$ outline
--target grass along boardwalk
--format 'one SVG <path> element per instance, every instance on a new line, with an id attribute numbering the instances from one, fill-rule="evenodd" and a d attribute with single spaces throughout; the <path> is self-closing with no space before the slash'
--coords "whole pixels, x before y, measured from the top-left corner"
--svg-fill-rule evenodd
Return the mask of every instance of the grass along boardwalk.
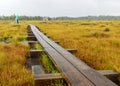
<path id="1" fill-rule="evenodd" d="M 51 57 L 50 59 L 51 59 L 61 73 L 62 77 L 64 78 L 68 85 L 77 86 L 81 86 L 79 85 L 84 86 L 117 86 L 114 83 L 103 76 L 93 69 L 88 66 L 83 62 L 78 59 L 67 51 L 57 44 L 48 38 L 42 33 L 34 26 L 33 25 L 29 25 L 28 27 L 28 31 L 29 33 L 33 33 L 36 38 L 41 45 L 44 49 L 46 51 L 47 55 Z M 35 41 L 34 38 L 33 40 Z"/>

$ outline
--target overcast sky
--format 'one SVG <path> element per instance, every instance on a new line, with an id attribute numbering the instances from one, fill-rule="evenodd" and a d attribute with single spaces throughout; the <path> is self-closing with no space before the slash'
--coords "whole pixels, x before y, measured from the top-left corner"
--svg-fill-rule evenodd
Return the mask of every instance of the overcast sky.
<path id="1" fill-rule="evenodd" d="M 77 17 L 81 16 L 96 15 L 109 15 L 120 16 L 120 0 L 0 0 L 0 15 L 11 15 L 15 14 L 20 15 L 39 16 L 48 16 L 53 17 L 62 16 L 66 16 Z"/>

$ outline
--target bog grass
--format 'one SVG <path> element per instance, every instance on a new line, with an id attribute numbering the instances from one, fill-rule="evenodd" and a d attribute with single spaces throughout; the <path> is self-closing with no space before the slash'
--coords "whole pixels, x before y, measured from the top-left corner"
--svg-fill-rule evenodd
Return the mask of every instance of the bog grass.
<path id="1" fill-rule="evenodd" d="M 21 41 L 26 39 L 26 25 L 23 24 L 19 25 L 21 24 L 17 25 L 10 22 L 12 21 L 0 21 L 0 86 L 33 86 L 34 82 L 33 84 L 33 78 L 32 74 L 25 66 L 26 58 L 28 54 L 28 50 L 29 48 L 27 44 L 21 43 L 23 42 Z"/>
<path id="2" fill-rule="evenodd" d="M 120 21 L 114 21 L 100 20 L 96 21 L 84 20 L 80 20 L 78 21 L 53 21 L 34 23 L 34 24 L 38 26 L 45 32 L 52 37 L 53 40 L 59 40 L 61 45 L 65 48 L 75 48 L 79 51 L 76 54 L 76 56 L 85 62 L 92 67 L 98 70 L 109 69 L 113 69 L 119 72 L 120 72 L 120 50 L 119 52 L 120 46 L 120 38 L 119 40 L 120 34 Z"/>
<path id="3" fill-rule="evenodd" d="M 49 35 L 50 35 L 53 40 L 57 40 L 60 41 L 61 46 L 62 46 L 65 48 L 74 48 L 78 50 L 78 51 L 75 55 L 93 68 L 99 70 L 109 69 L 113 69 L 119 72 L 120 72 L 120 48 L 120 38 L 119 40 L 120 34 L 120 21 L 114 20 L 109 21 L 107 20 L 80 20 L 74 21 L 76 20 L 71 21 L 65 20 L 67 21 L 61 21 L 57 20 L 59 21 L 45 21 L 47 22 L 39 21 L 20 21 L 20 24 L 18 25 L 11 23 L 11 21 L 0 21 L 0 40 L 2 45 L 0 45 L 1 47 L 4 46 L 8 46 L 10 44 L 14 46 L 15 48 L 14 44 L 26 39 L 26 30 L 27 24 L 32 24 L 37 26 Z M 0 55 L 0 72 L 1 76 L 7 77 L 2 73 L 4 73 L 13 78 L 17 76 L 18 76 L 19 72 L 15 73 L 15 75 L 11 75 L 11 71 L 13 71 L 16 69 L 10 69 L 13 68 L 19 68 L 22 70 L 20 71 L 24 70 L 24 72 L 19 73 L 25 75 L 24 73 L 28 73 L 27 75 L 29 75 L 28 78 L 30 79 L 24 79 L 24 77 L 26 77 L 28 76 L 21 76 L 22 78 L 21 78 L 17 81 L 12 81 L 12 79 L 8 82 L 12 82 L 9 84 L 15 85 L 14 83 L 23 80 L 23 84 L 24 83 L 31 81 L 31 75 L 30 77 L 29 72 L 23 65 L 25 59 L 25 56 L 22 56 L 24 59 L 17 67 L 17 65 L 13 65 L 9 68 L 6 66 L 1 64 L 4 64 L 4 60 L 7 58 L 6 54 L 4 50 L 0 50 L 1 54 Z M 0 77 L 1 80 L 3 81 L 0 80 L 0 84 L 2 83 L 6 83 L 5 79 L 8 80 Z M 3 43 L 2 44 L 3 40 L 6 40 L 8 44 L 8 45 L 7 45 Z M 11 70 L 10 73 L 7 71 L 5 73 L 5 69 L 7 70 L 7 68 Z M 16 53 L 15 55 L 18 53 L 11 49 L 11 53 L 12 51 Z M 7 63 L 14 63 L 11 61 Z M 26 47 L 22 48 L 25 49 L 26 51 Z M 19 44 L 23 46 L 25 45 L 21 44 Z M 21 49 L 21 48 L 19 48 L 19 52 Z M 9 55 L 10 54 L 11 55 L 10 53 L 6 53 Z M 15 57 L 13 54 L 11 57 L 11 59 L 13 55 Z M 14 79 L 17 80 L 17 79 L 18 78 Z M 24 55 L 26 54 L 21 54 Z M 25 81 L 28 80 L 30 81 Z"/>

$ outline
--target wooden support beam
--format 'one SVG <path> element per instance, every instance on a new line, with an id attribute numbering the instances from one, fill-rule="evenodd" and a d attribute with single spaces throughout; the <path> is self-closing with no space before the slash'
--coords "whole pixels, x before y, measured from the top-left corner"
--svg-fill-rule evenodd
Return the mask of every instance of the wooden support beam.
<path id="1" fill-rule="evenodd" d="M 57 41 L 53 41 L 58 44 L 61 42 Z"/>
<path id="2" fill-rule="evenodd" d="M 43 32 L 44 35 L 47 35 L 47 33 Z"/>
<path id="3" fill-rule="evenodd" d="M 103 75 L 112 81 L 116 83 L 118 83 L 118 78 L 120 75 L 120 73 L 119 73 L 114 70 L 100 70 L 96 71 L 98 72 L 102 75 Z"/>
<path id="4" fill-rule="evenodd" d="M 41 53 L 46 51 L 44 50 L 32 50 L 31 48 L 30 53 Z M 68 51 L 72 53 L 74 53 L 78 51 L 75 49 L 65 49 Z"/>
<path id="5" fill-rule="evenodd" d="M 46 35 L 48 38 L 52 38 L 50 36 Z"/>
<path id="6" fill-rule="evenodd" d="M 52 80 L 57 80 L 62 79 L 62 77 L 60 73 L 56 73 L 58 74 L 46 74 L 34 75 L 35 86 L 48 86 L 54 81 Z"/>
<path id="7" fill-rule="evenodd" d="M 31 44 L 38 43 L 38 41 L 28 41 L 28 44 Z"/>
<path id="8" fill-rule="evenodd" d="M 70 48 L 72 49 L 65 49 L 71 53 L 76 53 L 77 51 L 78 50 L 74 49 Z"/>
<path id="9" fill-rule="evenodd" d="M 39 74 L 34 75 L 35 80 L 46 80 L 57 79 L 61 79 L 62 77 L 61 73 L 56 73 L 54 74 L 41 74 L 37 75 Z"/>
<path id="10" fill-rule="evenodd" d="M 28 36 L 27 39 L 29 41 L 37 41 L 36 37 L 34 36 Z"/>
<path id="11" fill-rule="evenodd" d="M 46 51 L 44 50 L 32 50 L 31 48 L 30 53 L 42 53 Z"/>
<path id="12" fill-rule="evenodd" d="M 30 30 L 27 30 L 27 33 L 34 33 Z"/>
<path id="13" fill-rule="evenodd" d="M 30 56 L 33 57 L 39 57 L 37 56 L 41 53 L 45 53 L 45 50 L 34 50 L 32 49 L 28 52 L 30 52 Z M 74 53 L 78 50 L 75 49 L 65 49 L 72 53 Z"/>
<path id="14" fill-rule="evenodd" d="M 34 36 L 34 34 L 32 33 L 28 33 L 28 36 Z"/>
<path id="15" fill-rule="evenodd" d="M 31 50 L 29 51 L 30 55 L 31 58 L 35 58 L 39 57 L 40 53 L 44 53 L 46 51 L 42 50 Z"/>

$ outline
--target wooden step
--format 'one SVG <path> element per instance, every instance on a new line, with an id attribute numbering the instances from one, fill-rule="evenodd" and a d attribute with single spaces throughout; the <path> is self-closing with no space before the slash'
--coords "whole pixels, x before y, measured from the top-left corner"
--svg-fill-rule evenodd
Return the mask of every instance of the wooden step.
<path id="1" fill-rule="evenodd" d="M 30 53 L 44 53 L 46 51 L 44 50 L 34 50 L 32 49 L 31 48 Z"/>
<path id="2" fill-rule="evenodd" d="M 35 80 L 48 80 L 57 79 L 61 79 L 62 77 L 63 76 L 59 73 L 54 73 L 56 74 L 38 74 L 34 75 Z"/>
<path id="3" fill-rule="evenodd" d="M 45 53 L 45 50 L 38 50 L 32 49 L 31 48 L 30 53 L 36 53 L 34 54 L 41 53 Z M 72 53 L 74 53 L 78 51 L 75 49 L 65 49 L 68 51 Z"/>
<path id="4" fill-rule="evenodd" d="M 70 48 L 72 49 L 65 49 L 71 53 L 76 53 L 77 51 L 78 50 L 74 49 Z"/>
<path id="5" fill-rule="evenodd" d="M 97 72 L 101 74 L 102 75 L 103 75 L 114 82 L 118 83 L 116 82 L 118 82 L 118 77 L 120 77 L 120 73 L 116 72 L 118 71 L 112 70 L 98 70 Z"/>
<path id="6" fill-rule="evenodd" d="M 58 44 L 61 42 L 57 41 L 53 41 Z"/>
<path id="7" fill-rule="evenodd" d="M 37 41 L 36 37 L 34 36 L 28 36 L 27 39 L 29 41 Z"/>
<path id="8" fill-rule="evenodd" d="M 32 33 L 28 33 L 28 36 L 34 36 L 34 34 Z"/>
<path id="9" fill-rule="evenodd" d="M 28 41 L 29 45 L 30 44 L 38 43 L 38 41 Z"/>
<path id="10" fill-rule="evenodd" d="M 44 35 L 47 35 L 47 33 L 43 32 Z"/>
<path id="11" fill-rule="evenodd" d="M 34 50 L 32 49 L 29 51 L 30 55 L 31 58 L 35 58 L 39 57 L 40 53 L 44 53 L 46 51 L 42 50 Z"/>
<path id="12" fill-rule="evenodd" d="M 57 80 L 62 79 L 62 77 L 60 73 L 56 73 L 58 74 L 46 74 L 34 75 L 35 86 L 47 86 L 51 85 L 52 82 L 53 84 L 54 80 Z"/>

